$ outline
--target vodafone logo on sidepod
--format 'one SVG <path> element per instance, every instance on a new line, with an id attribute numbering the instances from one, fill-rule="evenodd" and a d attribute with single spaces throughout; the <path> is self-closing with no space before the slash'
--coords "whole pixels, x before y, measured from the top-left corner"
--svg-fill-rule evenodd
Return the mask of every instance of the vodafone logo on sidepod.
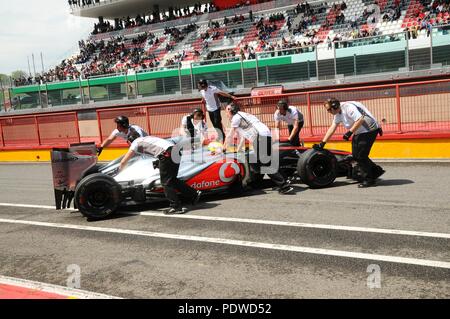
<path id="1" fill-rule="evenodd" d="M 227 183 L 228 183 L 232 181 L 236 175 L 240 174 L 240 169 L 239 165 L 235 162 L 226 162 L 222 164 L 219 170 L 219 177 L 222 182 Z M 234 174 L 229 177 L 226 176 L 225 173 L 227 169 L 227 168 L 231 167 L 234 171 Z"/>

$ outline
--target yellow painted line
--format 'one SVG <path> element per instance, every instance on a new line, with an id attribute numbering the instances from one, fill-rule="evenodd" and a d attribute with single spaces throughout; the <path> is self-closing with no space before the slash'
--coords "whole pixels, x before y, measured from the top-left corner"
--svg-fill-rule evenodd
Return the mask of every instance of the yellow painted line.
<path id="1" fill-rule="evenodd" d="M 393 140 L 377 140 L 374 145 L 369 156 L 374 159 L 450 159 L 450 138 L 448 139 L 415 139 Z M 0 151 L 0 162 L 46 162 L 50 161 L 50 149 L 42 149 L 40 150 L 14 150 Z M 98 161 L 109 161 L 127 153 L 127 148 L 108 148 L 103 151 Z M 327 143 L 326 148 L 347 151 L 351 152 L 351 142 L 334 142 Z M 315 143 L 306 143 L 305 146 L 311 146 Z"/>

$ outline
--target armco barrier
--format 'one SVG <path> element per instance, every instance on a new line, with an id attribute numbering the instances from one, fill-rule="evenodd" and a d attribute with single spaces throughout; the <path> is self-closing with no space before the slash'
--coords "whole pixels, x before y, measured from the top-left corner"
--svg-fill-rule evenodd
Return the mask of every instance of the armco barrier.
<path id="1" fill-rule="evenodd" d="M 317 141 L 324 135 L 332 120 L 331 116 L 323 109 L 323 102 L 330 97 L 336 97 L 342 101 L 349 100 L 360 101 L 366 105 L 382 125 L 385 133 L 384 139 L 420 138 L 435 137 L 450 138 L 450 79 L 421 82 L 323 90 L 267 96 L 243 97 L 237 100 L 243 109 L 256 115 L 270 127 L 274 127 L 273 113 L 278 100 L 282 98 L 287 99 L 289 104 L 298 107 L 304 115 L 305 124 L 301 134 L 306 141 Z M 98 144 L 107 137 L 115 127 L 114 118 L 119 115 L 127 115 L 131 123 L 139 125 L 155 136 L 166 137 L 170 136 L 174 130 L 180 127 L 181 118 L 197 107 L 202 107 L 200 100 L 189 102 L 165 103 L 96 110 L 96 119 L 80 120 L 76 112 L 42 113 L 35 115 L 10 116 L 0 117 L 0 149 L 33 149 L 58 146 L 63 147 L 75 142 L 94 141 Z M 114 146 L 125 146 L 124 141 L 117 139 Z M 227 117 L 223 111 L 223 126 L 228 126 Z M 284 127 L 281 133 L 282 137 L 287 135 L 287 131 Z M 344 133 L 344 128 L 340 127 L 338 133 Z M 334 139 L 339 139 L 340 135 L 336 134 Z"/>

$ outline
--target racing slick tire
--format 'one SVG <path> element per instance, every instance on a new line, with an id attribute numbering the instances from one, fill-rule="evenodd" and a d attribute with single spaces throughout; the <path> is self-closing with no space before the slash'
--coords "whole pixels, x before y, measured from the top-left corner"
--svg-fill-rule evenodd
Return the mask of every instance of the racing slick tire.
<path id="1" fill-rule="evenodd" d="M 337 176 L 337 159 L 332 153 L 326 150 L 321 150 L 309 149 L 301 155 L 297 163 L 297 172 L 303 182 L 312 188 L 323 188 L 332 184 Z"/>
<path id="2" fill-rule="evenodd" d="M 84 216 L 93 220 L 103 219 L 115 212 L 121 203 L 121 187 L 112 177 L 101 173 L 96 173 L 83 178 L 76 187 L 74 199 L 76 206 L 82 214 Z"/>

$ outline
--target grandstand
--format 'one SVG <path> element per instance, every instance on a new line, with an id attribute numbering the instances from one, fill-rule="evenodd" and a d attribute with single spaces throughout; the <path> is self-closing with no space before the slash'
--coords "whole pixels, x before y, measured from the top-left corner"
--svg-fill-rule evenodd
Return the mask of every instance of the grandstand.
<path id="1" fill-rule="evenodd" d="M 222 80 L 229 87 L 237 90 L 265 84 L 324 80 L 333 78 L 356 77 L 364 74 L 401 72 L 444 67 L 449 64 L 450 37 L 448 33 L 449 5 L 446 0 L 392 0 L 300 1 L 288 0 L 266 1 L 250 1 L 226 0 L 207 2 L 190 1 L 157 1 L 131 0 L 70 1 L 72 14 L 96 19 L 91 36 L 79 42 L 79 52 L 43 74 L 28 78 L 12 79 L 12 87 L 2 94 L 2 111 L 27 108 L 92 103 L 103 101 L 129 99 L 172 94 L 191 94 L 195 88 L 196 77 L 203 77 Z"/>

